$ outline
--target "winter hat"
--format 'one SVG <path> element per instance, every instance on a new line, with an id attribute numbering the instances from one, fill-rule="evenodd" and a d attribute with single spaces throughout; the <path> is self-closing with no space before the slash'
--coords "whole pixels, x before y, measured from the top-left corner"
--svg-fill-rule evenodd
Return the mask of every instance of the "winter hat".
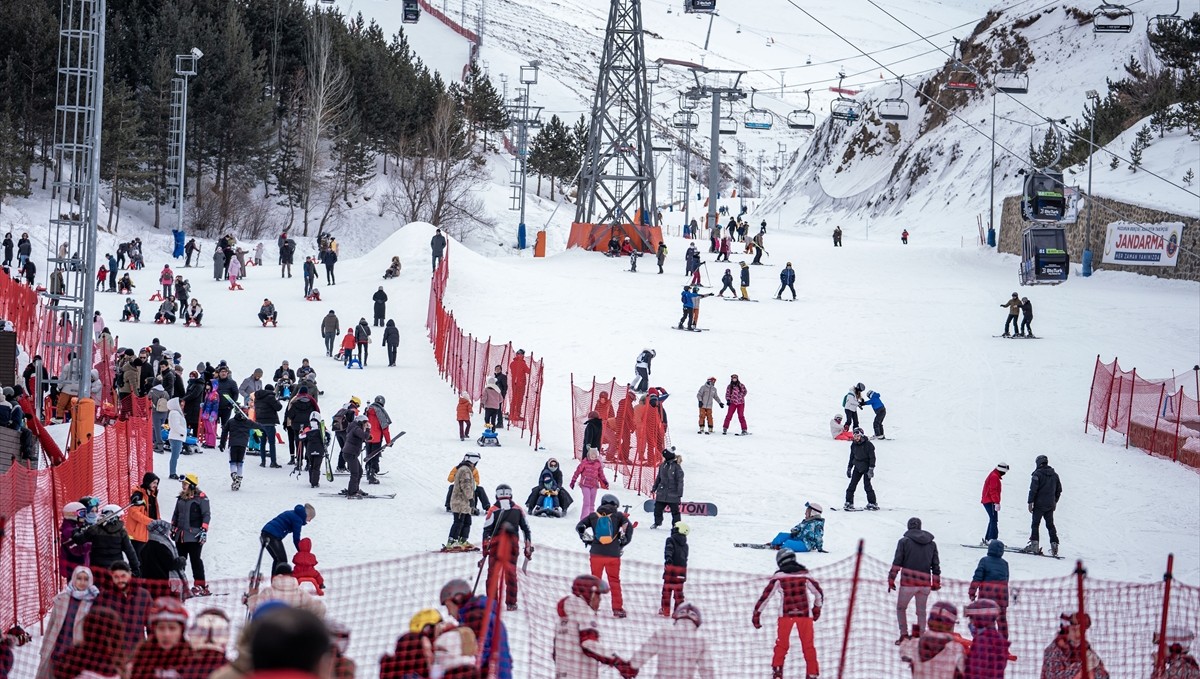
<path id="1" fill-rule="evenodd" d="M 805 505 L 806 508 L 811 510 L 816 513 L 819 514 L 823 513 L 823 508 L 820 504 L 813 502 L 807 502 Z"/>
<path id="2" fill-rule="evenodd" d="M 216 608 L 208 608 L 198 614 L 188 631 L 188 641 L 195 650 L 214 650 L 224 653 L 231 637 L 229 616 L 223 611 Z"/>
<path id="3" fill-rule="evenodd" d="M 1035 460 L 1036 467 L 1040 467 L 1048 465 L 1048 457 L 1045 455 L 1038 455 Z"/>
<path id="4" fill-rule="evenodd" d="M 929 612 L 928 619 L 931 629 L 936 625 L 944 625 L 946 629 L 937 631 L 949 631 L 957 623 L 958 617 L 958 609 L 951 603 L 943 601 L 939 601 L 932 606 Z"/>
<path id="5" fill-rule="evenodd" d="M 683 603 L 675 608 L 671 618 L 677 620 L 686 619 L 690 621 L 697 627 L 701 626 L 702 620 L 699 609 L 691 603 Z"/>
<path id="6" fill-rule="evenodd" d="M 274 385 L 270 384 L 268 384 L 264 386 L 264 390 L 273 392 L 274 390 Z"/>
<path id="7" fill-rule="evenodd" d="M 1003 474 L 1007 473 L 1010 468 L 1008 464 L 1004 462 L 1002 462 L 996 465 L 995 470 Z"/>
<path id="8" fill-rule="evenodd" d="M 148 526 L 148 532 L 167 538 L 170 536 L 171 524 L 164 520 L 159 519 L 157 520 L 152 520 Z"/>
<path id="9" fill-rule="evenodd" d="M 293 570 L 291 565 L 287 563 L 280 563 L 275 565 L 272 571 L 272 576 L 289 575 L 293 575 Z"/>
<path id="10" fill-rule="evenodd" d="M 150 613 L 148 617 L 148 623 L 152 625 L 161 622 L 173 622 L 186 626 L 188 614 L 181 602 L 176 599 L 169 597 L 160 597 L 155 599 L 150 608 Z"/>
<path id="11" fill-rule="evenodd" d="M 314 506 L 308 503 L 307 502 L 304 506 L 307 521 L 312 521 L 316 515 L 316 511 Z"/>
<path id="12" fill-rule="evenodd" d="M 469 394 L 465 391 L 461 391 L 459 395 L 461 397 L 460 398 L 469 400 Z"/>
<path id="13" fill-rule="evenodd" d="M 676 456 L 673 450 L 669 449 L 664 449 L 662 452 L 663 459 L 667 461 L 674 460 Z"/>
<path id="14" fill-rule="evenodd" d="M 464 460 L 472 463 L 477 464 L 481 458 L 480 454 L 476 452 L 469 452 L 464 456 Z"/>
<path id="15" fill-rule="evenodd" d="M 964 613 L 968 618 L 984 620 L 997 618 L 1000 612 L 1000 608 L 996 602 L 990 599 L 986 599 L 980 598 L 965 607 Z"/>
<path id="16" fill-rule="evenodd" d="M 918 530 L 922 528 L 922 523 L 920 518 L 916 517 L 911 517 L 907 523 L 907 528 L 910 530 Z"/>
<path id="17" fill-rule="evenodd" d="M 690 533 L 690 526 L 686 523 L 682 521 L 679 521 L 674 524 L 674 530 L 680 534 L 685 536 Z"/>

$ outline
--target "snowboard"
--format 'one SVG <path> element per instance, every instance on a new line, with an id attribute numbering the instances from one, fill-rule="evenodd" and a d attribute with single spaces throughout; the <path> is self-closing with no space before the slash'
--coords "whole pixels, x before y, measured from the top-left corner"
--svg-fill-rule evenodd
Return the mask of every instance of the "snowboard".
<path id="1" fill-rule="evenodd" d="M 993 336 L 994 338 L 1013 339 L 1021 340 L 1022 339 L 1040 339 L 1043 337 L 1037 336 L 1017 336 L 1013 335 L 1007 336 L 1002 335 Z"/>
<path id="2" fill-rule="evenodd" d="M 703 502 L 680 502 L 680 514 L 690 516 L 716 516 L 718 512 L 718 508 L 716 504 Z M 654 511 L 655 501 L 651 499 L 644 502 L 643 506 L 644 512 L 651 513 Z"/>
<path id="3" fill-rule="evenodd" d="M 671 329 L 683 331 L 697 332 L 701 332 L 709 330 L 708 328 L 691 328 L 693 329 L 686 328 L 682 328 L 675 326 L 671 326 L 670 325 Z"/>
<path id="4" fill-rule="evenodd" d="M 891 511 L 893 511 L 893 508 L 885 508 L 881 507 L 873 510 L 869 510 L 864 507 L 857 507 L 850 509 L 845 509 L 841 507 L 832 506 L 829 508 L 835 511 L 860 512 Z"/>
<path id="5" fill-rule="evenodd" d="M 397 496 L 394 492 L 389 494 L 370 494 L 365 497 L 360 497 L 356 499 L 393 499 Z M 343 499 L 347 499 L 348 496 L 337 493 L 319 493 L 320 496 L 339 498 Z"/>
<path id="6" fill-rule="evenodd" d="M 1056 556 L 1046 553 L 1035 553 L 1025 552 L 1018 548 L 1006 547 L 1004 551 L 1007 553 L 1014 553 L 1063 560 L 1064 556 Z M 963 543 L 962 546 L 971 548 L 982 549 L 987 549 L 987 547 L 977 544 L 967 544 Z"/>

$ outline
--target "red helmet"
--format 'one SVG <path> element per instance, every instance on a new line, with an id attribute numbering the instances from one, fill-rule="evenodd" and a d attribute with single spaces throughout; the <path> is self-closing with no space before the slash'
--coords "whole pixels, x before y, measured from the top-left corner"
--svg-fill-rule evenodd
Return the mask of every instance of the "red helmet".
<path id="1" fill-rule="evenodd" d="M 609 586 L 605 581 L 593 575 L 588 574 L 576 577 L 572 584 L 572 594 L 580 597 L 586 600 L 590 600 L 595 594 L 604 594 L 609 592 Z"/>

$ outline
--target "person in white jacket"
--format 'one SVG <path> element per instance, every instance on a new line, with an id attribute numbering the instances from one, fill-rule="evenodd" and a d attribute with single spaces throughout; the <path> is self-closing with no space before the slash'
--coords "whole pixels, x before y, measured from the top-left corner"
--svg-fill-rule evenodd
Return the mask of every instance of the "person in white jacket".
<path id="1" fill-rule="evenodd" d="M 558 601 L 557 608 L 559 623 L 555 632 L 553 652 L 556 679 L 599 679 L 601 665 L 615 668 L 622 677 L 627 679 L 637 675 L 637 670 L 627 661 L 608 651 L 601 642 L 596 613 L 600 606 L 602 595 L 610 591 L 607 583 L 591 574 L 578 576 L 572 583 L 572 594 Z"/>
<path id="2" fill-rule="evenodd" d="M 843 408 L 845 412 L 845 420 L 843 424 L 844 431 L 849 431 L 860 426 L 859 422 L 858 411 L 863 407 L 862 394 L 866 387 L 860 382 L 850 389 L 843 399 Z"/>
<path id="3" fill-rule="evenodd" d="M 172 398 L 167 401 L 168 415 L 168 442 L 171 454 L 169 466 L 169 473 L 171 478 L 177 478 L 177 463 L 187 437 L 187 426 L 179 398 Z"/>
<path id="4" fill-rule="evenodd" d="M 653 657 L 657 656 L 656 677 L 675 679 L 707 679 L 718 676 L 706 641 L 699 631 L 701 616 L 699 609 L 691 603 L 684 603 L 677 607 L 672 615 L 675 622 L 672 627 L 657 630 L 651 637 L 631 658 L 630 664 L 640 671 Z"/>

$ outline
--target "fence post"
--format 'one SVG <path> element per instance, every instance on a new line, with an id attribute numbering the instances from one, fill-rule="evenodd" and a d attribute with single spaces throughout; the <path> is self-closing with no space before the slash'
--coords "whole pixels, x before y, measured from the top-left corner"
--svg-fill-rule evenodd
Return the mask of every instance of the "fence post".
<path id="1" fill-rule="evenodd" d="M 1182 406 L 1180 404 L 1179 412 L 1176 421 L 1176 428 L 1174 438 L 1174 442 L 1172 458 L 1173 462 L 1178 462 L 1179 436 L 1179 431 L 1182 419 Z M 1185 395 L 1181 386 L 1178 391 L 1178 395 L 1179 403 L 1182 404 L 1182 398 Z"/>
<path id="2" fill-rule="evenodd" d="M 845 620 L 843 634 L 843 641 L 840 655 L 837 675 L 838 679 L 843 679 L 846 667 L 847 648 L 851 630 L 852 619 L 856 598 L 864 549 L 864 539 L 859 539 L 857 547 L 848 607 Z"/>
<path id="3" fill-rule="evenodd" d="M 1153 454 L 1156 446 L 1158 429 L 1157 428 L 1163 409 L 1163 402 L 1165 395 L 1165 382 L 1161 384 L 1160 391 L 1160 397 L 1156 414 L 1155 422 L 1148 453 Z"/>
<path id="4" fill-rule="evenodd" d="M 1127 417 L 1126 432 L 1125 430 L 1126 442 L 1125 446 L 1128 450 L 1129 444 L 1130 432 L 1132 428 L 1132 407 L 1136 391 L 1137 376 L 1136 371 L 1136 367 L 1132 371 L 1130 386 L 1130 396 L 1128 399 L 1127 408 L 1128 412 Z"/>
<path id="5" fill-rule="evenodd" d="M 1173 554 L 1168 554 L 1167 568 L 1163 577 L 1164 583 L 1164 588 L 1161 619 L 1156 642 L 1157 649 L 1154 670 L 1154 676 L 1158 676 L 1165 664 L 1167 646 L 1166 641 L 1166 636 L 1168 620 L 1171 586 L 1173 579 Z"/>
<path id="6" fill-rule="evenodd" d="M 1193 369 L 1194 374 L 1197 393 L 1196 401 L 1197 403 L 1197 415 L 1200 415 L 1200 365 L 1196 365 Z"/>
<path id="7" fill-rule="evenodd" d="M 1102 437 L 1102 443 L 1105 442 L 1107 430 L 1111 427 L 1108 426 L 1109 417 L 1109 413 L 1113 411 L 1111 407 L 1112 393 L 1112 388 L 1110 387 L 1108 398 L 1108 404 L 1106 405 L 1105 418 L 1106 425 Z M 1116 411 L 1119 413 L 1121 392 L 1121 383 L 1123 378 L 1115 377 L 1115 368 L 1116 362 L 1114 359 L 1114 381 L 1116 385 L 1117 398 Z"/>
<path id="8" fill-rule="evenodd" d="M 1088 426 L 1090 418 L 1091 407 L 1095 392 L 1096 377 L 1101 365 L 1100 356 L 1098 353 L 1094 367 L 1093 377 L 1090 389 L 1089 398 L 1087 409 L 1085 416 L 1085 433 L 1088 433 Z"/>
<path id="9" fill-rule="evenodd" d="M 1086 573 L 1081 560 L 1077 560 L 1075 572 L 1077 579 L 1077 614 L 1076 618 L 1080 632 L 1080 648 L 1083 655 L 1081 665 L 1080 679 L 1092 679 L 1093 675 L 1088 660 L 1089 649 L 1086 637 L 1086 627 L 1083 623 L 1085 613 L 1084 584 Z"/>

